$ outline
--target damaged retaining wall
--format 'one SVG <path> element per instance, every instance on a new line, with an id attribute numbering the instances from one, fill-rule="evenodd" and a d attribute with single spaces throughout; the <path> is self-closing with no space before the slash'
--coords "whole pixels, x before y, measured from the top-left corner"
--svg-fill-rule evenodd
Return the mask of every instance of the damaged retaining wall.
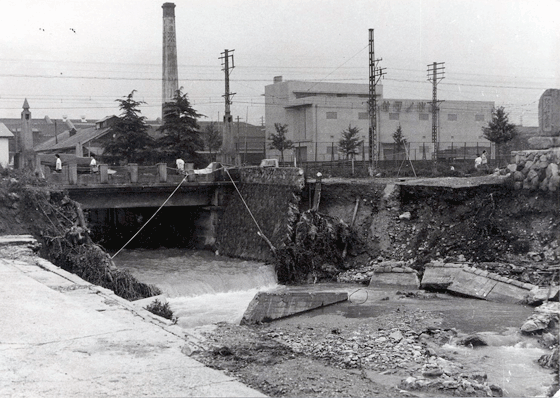
<path id="1" fill-rule="evenodd" d="M 270 241 L 275 248 L 281 248 L 289 241 L 296 221 L 299 215 L 299 203 L 304 183 L 304 174 L 301 168 L 271 168 L 251 167 L 239 169 L 239 182 L 238 187 L 241 195 L 264 234 Z M 239 195 L 235 191 L 225 204 L 223 215 L 218 225 L 216 244 L 221 255 L 264 261 L 273 259 L 273 252 L 265 240 L 258 235 L 258 229 Z"/>
<path id="2" fill-rule="evenodd" d="M 537 190 L 555 192 L 560 188 L 560 177 L 559 173 L 560 155 L 560 146 L 555 148 L 528 150 L 512 152 L 513 159 L 513 163 L 507 166 L 512 175 L 515 189 Z M 538 139 L 530 144 L 543 148 L 553 144 L 560 144 L 558 137 L 533 137 L 531 140 Z"/>

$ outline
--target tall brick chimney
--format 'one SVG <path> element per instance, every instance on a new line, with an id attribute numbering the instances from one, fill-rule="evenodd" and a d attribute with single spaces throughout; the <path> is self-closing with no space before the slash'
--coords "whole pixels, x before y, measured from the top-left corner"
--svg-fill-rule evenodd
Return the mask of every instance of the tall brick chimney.
<path id="1" fill-rule="evenodd" d="M 163 105 L 167 102 L 172 101 L 175 94 L 179 87 L 178 84 L 177 47 L 176 42 L 175 15 L 174 8 L 175 10 L 175 3 L 165 3 L 162 5 L 163 11 L 163 51 L 162 64 L 163 68 L 162 83 L 162 118 L 163 116 Z"/>

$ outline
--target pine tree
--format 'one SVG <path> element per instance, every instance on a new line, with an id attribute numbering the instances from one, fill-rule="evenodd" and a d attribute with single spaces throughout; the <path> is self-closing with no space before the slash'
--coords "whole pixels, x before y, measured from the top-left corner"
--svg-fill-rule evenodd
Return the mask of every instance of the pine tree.
<path id="1" fill-rule="evenodd" d="M 401 126 L 400 123 L 397 129 L 393 134 L 392 137 L 394 141 L 395 145 L 395 152 L 394 156 L 398 153 L 404 152 L 407 144 L 407 140 L 403 135 Z"/>
<path id="2" fill-rule="evenodd" d="M 505 111 L 504 107 L 499 107 L 492 110 L 492 119 L 488 122 L 488 126 L 482 128 L 484 138 L 496 144 L 496 148 L 498 153 L 498 158 L 501 158 L 501 153 L 508 142 L 515 138 L 518 133 L 514 124 L 509 122 L 508 114 Z"/>
<path id="3" fill-rule="evenodd" d="M 349 125 L 348 129 L 341 132 L 342 137 L 339 141 L 339 151 L 345 154 L 345 159 L 354 158 L 359 152 L 359 147 L 363 144 L 363 140 L 360 140 L 358 136 L 361 130 L 357 127 L 353 127 Z"/>
<path id="4" fill-rule="evenodd" d="M 146 122 L 146 117 L 140 115 L 139 106 L 146 103 L 142 101 L 137 101 L 133 99 L 135 89 L 124 99 L 117 99 L 121 113 L 118 120 L 111 128 L 109 133 L 113 137 L 104 145 L 104 154 L 115 157 L 126 162 L 140 162 L 149 160 L 151 151 L 153 147 L 153 141 L 148 132 L 149 127 Z"/>
<path id="5" fill-rule="evenodd" d="M 192 108 L 186 93 L 179 89 L 176 92 L 172 102 L 168 102 L 164 104 L 163 124 L 157 130 L 162 132 L 162 136 L 157 140 L 157 145 L 162 154 L 165 159 L 170 160 L 180 157 L 193 162 L 202 161 L 196 151 L 204 149 L 204 144 L 200 132 L 200 128 L 196 119 L 202 115 Z"/>
<path id="6" fill-rule="evenodd" d="M 275 126 L 276 134 L 273 133 L 269 136 L 272 141 L 269 148 L 280 151 L 281 157 L 281 162 L 284 162 L 284 150 L 291 149 L 294 147 L 293 142 L 286 137 L 288 125 L 286 124 L 275 123 L 274 126 Z"/>

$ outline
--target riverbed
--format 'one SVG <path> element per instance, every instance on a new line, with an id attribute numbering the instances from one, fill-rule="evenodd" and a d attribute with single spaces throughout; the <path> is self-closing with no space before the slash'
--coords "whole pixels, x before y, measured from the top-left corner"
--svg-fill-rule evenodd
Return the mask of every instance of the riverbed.
<path id="1" fill-rule="evenodd" d="M 493 303 L 480 300 L 465 299 L 442 294 L 426 294 L 420 291 L 397 292 L 395 287 L 366 287 L 356 284 L 318 284 L 309 286 L 292 287 L 288 289 L 347 291 L 351 297 L 349 301 L 309 312 L 305 314 L 274 323 L 272 327 L 294 329 L 313 328 L 314 322 L 331 322 L 352 325 L 377 319 L 390 313 L 418 312 L 429 314 L 440 329 L 452 329 L 461 334 L 475 333 L 484 338 L 489 346 L 477 348 L 460 346 L 453 339 L 441 345 L 441 352 L 459 362 L 468 370 L 486 373 L 491 381 L 502 388 L 505 396 L 544 396 L 548 387 L 553 383 L 553 374 L 537 365 L 536 360 L 548 352 L 540 347 L 536 339 L 523 336 L 519 333 L 519 327 L 534 312 L 531 307 Z M 117 266 L 131 271 L 140 281 L 157 285 L 166 295 L 179 324 L 186 329 L 223 322 L 238 324 L 247 306 L 256 292 L 278 288 L 273 266 L 261 263 L 221 257 L 210 252 L 175 249 L 154 250 L 125 250 L 115 258 Z M 382 380 L 394 383 L 391 378 L 387 377 Z"/>

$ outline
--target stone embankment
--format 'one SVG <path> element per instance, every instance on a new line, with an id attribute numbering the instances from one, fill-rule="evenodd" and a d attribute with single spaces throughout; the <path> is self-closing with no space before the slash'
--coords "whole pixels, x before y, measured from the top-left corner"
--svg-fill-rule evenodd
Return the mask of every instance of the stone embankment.
<path id="1" fill-rule="evenodd" d="M 559 172 L 560 156 L 560 141 L 559 137 L 535 137 L 531 143 L 538 148 L 547 148 L 512 152 L 514 162 L 506 167 L 511 174 L 515 189 L 537 190 L 555 192 L 560 188 L 560 176 Z M 548 147 L 556 144 L 557 147 L 550 148 Z"/>

